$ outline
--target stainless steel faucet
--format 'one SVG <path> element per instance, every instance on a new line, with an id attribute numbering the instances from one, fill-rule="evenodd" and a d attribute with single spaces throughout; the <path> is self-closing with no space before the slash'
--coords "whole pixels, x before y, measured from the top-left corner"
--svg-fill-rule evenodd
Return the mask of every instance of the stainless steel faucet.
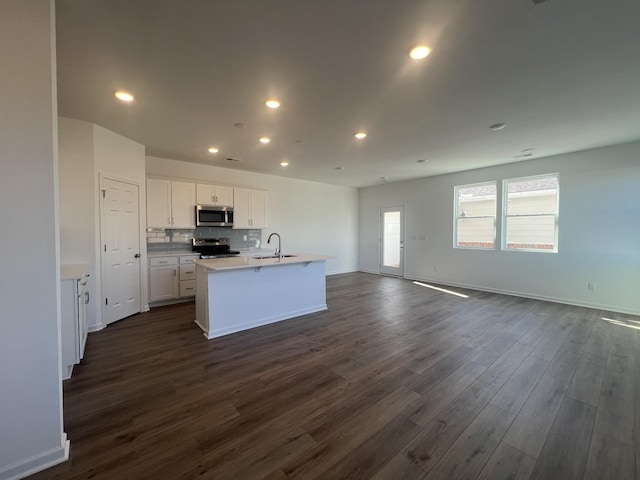
<path id="1" fill-rule="evenodd" d="M 276 235 L 278 238 L 278 246 L 276 250 L 275 251 L 274 255 L 280 257 L 282 256 L 281 243 L 281 239 L 280 234 L 274 232 L 269 235 L 267 242 L 269 245 L 272 236 Z"/>

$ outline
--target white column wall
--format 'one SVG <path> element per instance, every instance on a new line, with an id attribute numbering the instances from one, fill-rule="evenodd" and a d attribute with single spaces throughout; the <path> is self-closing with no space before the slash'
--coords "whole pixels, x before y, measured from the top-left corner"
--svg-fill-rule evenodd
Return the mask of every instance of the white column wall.
<path id="1" fill-rule="evenodd" d="M 97 209 L 98 195 L 94 185 L 95 169 L 94 159 L 93 124 L 62 117 L 58 117 L 60 214 L 60 260 L 62 264 L 84 263 L 88 265 L 89 278 L 87 284 L 90 301 L 87 307 L 87 321 L 92 328 L 100 321 L 100 293 L 98 289 L 96 262 L 95 261 L 99 240 L 96 233 L 94 213 Z"/>
<path id="2" fill-rule="evenodd" d="M 378 272 L 379 208 L 387 206 L 406 205 L 406 220 L 405 277 L 410 278 L 544 299 L 617 311 L 640 314 L 640 170 L 640 143 L 633 143 L 493 167 L 360 189 L 359 246 L 359 266 L 362 271 Z M 557 254 L 527 252 L 466 250 L 453 248 L 453 186 L 497 180 L 500 190 L 502 180 L 546 173 L 560 173 L 559 199 L 560 203 L 559 250 Z M 497 244 L 500 245 L 500 224 L 501 202 L 498 200 Z M 596 291 L 588 290 L 587 283 L 597 283 Z"/>
<path id="3" fill-rule="evenodd" d="M 0 347 L 0 479 L 17 478 L 65 460 L 68 454 L 68 443 L 63 431 L 62 410 L 62 387 L 60 363 L 60 331 L 57 172 L 57 115 L 55 69 L 55 26 L 53 0 L 3 0 L 0 4 L 0 124 L 0 204 L 3 232 L 0 237 L 2 273 L 0 279 L 1 326 Z"/>
<path id="4" fill-rule="evenodd" d="M 95 180 L 95 191 L 99 196 L 100 184 L 100 178 L 106 177 L 124 181 L 130 181 L 139 184 L 140 260 L 141 307 L 142 311 L 148 310 L 148 276 L 146 242 L 146 188 L 145 165 L 145 146 L 97 125 L 93 125 L 94 158 L 96 171 Z M 100 220 L 100 199 L 97 200 L 95 211 L 95 232 L 97 243 L 95 262 L 96 266 L 96 280 L 98 291 L 102 291 L 102 283 Z M 91 330 L 102 328 L 106 325 L 102 320 L 102 310 L 100 310 L 96 323 L 90 326 Z M 100 309 L 105 298 L 101 294 L 100 301 Z"/>
<path id="5" fill-rule="evenodd" d="M 281 233 L 284 252 L 314 253 L 335 256 L 335 259 L 327 261 L 327 275 L 357 271 L 357 245 L 358 191 L 354 188 L 331 185 L 191 163 L 155 157 L 147 156 L 147 175 L 202 181 L 209 183 L 267 189 L 267 228 L 262 231 L 263 247 L 270 232 Z"/>
<path id="6" fill-rule="evenodd" d="M 90 276 L 88 284 L 91 299 L 87 314 L 90 331 L 102 329 L 102 293 L 100 202 L 100 176 L 138 183 L 140 190 L 140 220 L 141 304 L 143 311 L 148 303 L 148 296 L 146 260 L 145 146 L 92 123 L 61 117 L 59 121 L 60 189 L 61 263 L 88 263 Z"/>

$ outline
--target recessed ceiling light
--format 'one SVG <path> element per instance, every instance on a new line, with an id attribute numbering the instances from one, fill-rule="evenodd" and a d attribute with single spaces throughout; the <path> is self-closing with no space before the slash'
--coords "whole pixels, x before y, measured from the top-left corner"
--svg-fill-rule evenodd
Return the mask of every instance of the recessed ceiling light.
<path id="1" fill-rule="evenodd" d="M 272 109 L 276 109 L 280 106 L 280 102 L 278 100 L 274 99 L 270 99 L 265 102 L 265 104 L 266 106 Z"/>
<path id="2" fill-rule="evenodd" d="M 270 143 L 270 138 L 266 137 L 261 137 L 259 140 L 261 143 L 266 144 Z"/>
<path id="3" fill-rule="evenodd" d="M 368 135 L 364 132 L 358 132 L 353 136 L 358 139 L 363 139 Z"/>
<path id="4" fill-rule="evenodd" d="M 125 91 L 115 91 L 115 96 L 120 100 L 124 102 L 132 102 L 134 99 L 133 95 Z"/>
<path id="5" fill-rule="evenodd" d="M 280 166 L 285 167 L 289 165 L 289 162 L 287 161 L 282 161 L 281 163 L 280 161 Z"/>
<path id="6" fill-rule="evenodd" d="M 507 125 L 506 123 L 498 123 L 491 125 L 489 128 L 494 131 L 496 131 L 504 129 Z"/>
<path id="7" fill-rule="evenodd" d="M 420 45 L 415 47 L 409 52 L 410 57 L 417 60 L 422 59 L 426 57 L 431 53 L 431 49 L 429 46 L 425 45 Z"/>
<path id="8" fill-rule="evenodd" d="M 208 152 L 214 154 L 219 152 L 219 149 L 215 147 L 210 147 L 209 149 L 208 147 Z"/>

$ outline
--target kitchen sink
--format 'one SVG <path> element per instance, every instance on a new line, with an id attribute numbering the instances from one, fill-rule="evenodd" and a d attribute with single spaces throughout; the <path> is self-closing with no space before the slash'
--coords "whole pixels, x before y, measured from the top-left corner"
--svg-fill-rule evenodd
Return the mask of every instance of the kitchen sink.
<path id="1" fill-rule="evenodd" d="M 277 258 L 284 257 L 282 258 L 296 257 L 296 255 L 290 254 L 286 254 L 282 255 L 276 255 L 256 256 L 252 257 L 255 259 L 268 259 Z"/>

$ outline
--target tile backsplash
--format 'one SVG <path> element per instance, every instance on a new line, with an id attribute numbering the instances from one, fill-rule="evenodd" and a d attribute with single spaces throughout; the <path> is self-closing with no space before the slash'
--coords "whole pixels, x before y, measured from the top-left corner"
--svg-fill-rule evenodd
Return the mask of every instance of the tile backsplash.
<path id="1" fill-rule="evenodd" d="M 148 254 L 176 253 L 191 252 L 191 238 L 204 238 L 225 237 L 230 238 L 231 249 L 260 248 L 262 240 L 262 230 L 258 229 L 234 229 L 222 227 L 198 227 L 195 229 L 147 229 L 147 248 Z"/>

